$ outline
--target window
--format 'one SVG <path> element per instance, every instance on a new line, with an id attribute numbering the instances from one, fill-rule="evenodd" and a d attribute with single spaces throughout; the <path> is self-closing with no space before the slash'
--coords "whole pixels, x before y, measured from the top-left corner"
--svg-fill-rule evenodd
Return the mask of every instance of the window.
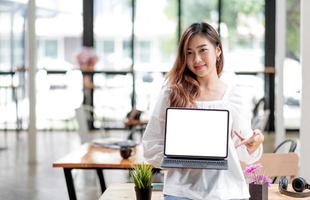
<path id="1" fill-rule="evenodd" d="M 38 109 L 37 125 L 39 129 L 65 129 L 70 125 L 67 121 L 74 119 L 74 109 L 78 107 L 82 102 L 82 88 L 77 86 L 82 86 L 81 77 L 75 73 L 73 69 L 77 62 L 76 57 L 78 51 L 81 47 L 82 25 L 82 1 L 70 0 L 65 1 L 55 0 L 37 0 L 37 6 L 36 31 L 38 48 L 37 50 L 39 71 L 37 74 L 37 83 L 37 111 Z M 55 75 L 47 72 L 57 72 Z"/>
<path id="2" fill-rule="evenodd" d="M 283 78 L 284 99 L 285 103 L 284 108 L 284 124 L 286 129 L 298 129 L 300 126 L 300 118 L 301 110 L 300 112 L 301 90 L 301 85 L 302 77 L 301 73 L 300 54 L 300 0 L 287 0 L 286 3 L 287 12 L 286 13 L 286 57 L 284 61 Z"/>
<path id="3" fill-rule="evenodd" d="M 112 66 L 114 61 L 113 60 L 115 56 L 115 41 L 112 39 L 108 40 L 107 39 L 103 40 L 97 40 L 96 45 L 96 53 L 97 51 L 100 58 L 100 61 L 99 59 L 100 64 L 99 65 L 108 66 Z M 102 68 L 102 66 L 101 67 L 97 67 L 97 69 Z"/>
<path id="4" fill-rule="evenodd" d="M 151 109 L 156 100 L 163 83 L 163 73 L 171 69 L 174 62 L 177 49 L 177 0 L 162 0 L 158 1 L 146 0 L 137 0 L 136 3 L 135 34 L 136 38 L 135 43 L 135 64 L 134 68 L 136 92 L 136 108 L 141 110 L 147 112 Z"/>
<path id="5" fill-rule="evenodd" d="M 153 71 L 157 72 L 159 71 L 164 72 L 170 70 L 175 59 L 177 43 L 177 36 L 176 32 L 177 28 L 177 19 L 176 0 L 162 0 L 158 1 L 146 0 L 136 0 L 135 34 L 135 65 L 134 67 L 135 71 Z"/>
<path id="6" fill-rule="evenodd" d="M 121 121 L 131 109 L 132 83 L 133 79 L 131 71 L 132 63 L 131 53 L 132 11 L 131 1 L 125 0 L 108 0 L 110 1 L 94 0 L 94 33 L 95 47 L 99 57 L 99 61 L 95 67 L 97 70 L 101 70 L 115 72 L 113 75 L 104 74 L 94 74 L 94 84 L 98 87 L 94 91 L 94 104 L 96 115 L 103 118 L 108 121 L 113 120 Z"/>
<path id="7" fill-rule="evenodd" d="M 138 56 L 136 57 L 138 57 L 137 62 L 145 63 L 149 63 L 151 61 L 150 59 L 151 49 L 151 45 L 149 41 L 140 41 L 138 44 L 138 46 L 139 52 L 137 52 Z"/>
<path id="8" fill-rule="evenodd" d="M 122 45 L 123 47 L 122 51 L 123 53 L 123 57 L 126 59 L 132 59 L 130 58 L 131 56 L 131 45 L 130 41 L 126 40 L 127 41 L 123 41 Z"/>
<path id="9" fill-rule="evenodd" d="M 132 78 L 131 74 L 123 75 L 114 75 L 98 74 L 94 74 L 94 81 L 99 88 L 94 91 L 94 104 L 96 111 L 101 111 L 96 113 L 96 115 L 106 121 L 121 121 L 125 118 L 127 113 L 131 110 L 131 97 L 132 89 L 131 91 Z"/>
<path id="10" fill-rule="evenodd" d="M 14 129 L 20 126 L 19 120 L 21 119 L 21 114 L 26 115 L 18 110 L 23 109 L 21 104 L 17 104 L 17 101 L 22 99 L 25 95 L 26 90 L 25 73 L 19 73 L 11 74 L 11 72 L 21 68 L 24 66 L 24 54 L 25 50 L 23 44 L 23 36 L 24 38 L 23 30 L 25 21 L 24 16 L 26 6 L 22 3 L 18 3 L 13 1 L 1 1 L 0 16 L 0 25 L 1 23 L 0 32 L 0 108 L 1 112 L 0 119 L 0 129 Z"/>
<path id="11" fill-rule="evenodd" d="M 0 62 L 1 70 L 5 70 L 9 71 L 11 70 L 10 59 L 10 43 L 9 38 L 5 39 L 5 37 L 4 36 L 1 40 L 0 38 Z"/>
<path id="12" fill-rule="evenodd" d="M 131 1 L 123 0 L 111 0 L 107 1 L 95 0 L 94 3 L 94 24 L 95 46 L 98 53 L 100 57 L 98 62 L 95 69 L 118 71 L 127 70 L 131 67 L 132 60 L 127 57 L 122 57 L 128 53 L 123 50 L 128 51 L 123 48 L 123 41 L 130 41 L 131 37 L 132 22 L 131 21 Z M 103 50 L 103 54 L 100 52 Z"/>
<path id="13" fill-rule="evenodd" d="M 3 70 L 10 71 L 11 69 L 10 56 L 11 56 L 10 52 L 11 48 L 10 41 L 10 29 L 12 21 L 11 21 L 9 12 L 1 12 L 0 10 L 0 19 L 1 27 L 8 27 L 0 29 L 0 69 Z"/>
<path id="14" fill-rule="evenodd" d="M 182 3 L 181 8 L 182 6 L 182 11 L 181 22 L 182 32 L 191 24 L 197 22 L 199 22 L 198 23 L 203 21 L 208 23 L 212 25 L 213 27 L 217 28 L 218 26 L 218 0 L 207 0 L 209 1 L 201 0 L 197 0 L 193 1 L 185 0 L 186 1 L 181 1 Z"/>
<path id="15" fill-rule="evenodd" d="M 104 64 L 107 65 L 111 65 L 113 61 L 110 60 L 113 59 L 113 57 L 112 57 L 115 52 L 114 43 L 114 41 L 112 40 L 104 40 L 103 43 L 103 48 L 104 58 L 103 56 Z"/>
<path id="16" fill-rule="evenodd" d="M 264 25 L 265 20 L 264 15 L 264 0 L 255 1 L 257 0 L 244 1 L 236 0 L 233 2 L 227 0 L 223 0 L 222 20 L 221 29 L 221 33 L 223 44 L 225 47 L 225 60 L 226 66 L 234 70 L 239 72 L 243 71 L 245 72 L 254 71 L 264 71 L 264 34 L 265 30 Z"/>
<path id="17" fill-rule="evenodd" d="M 248 100 L 252 108 L 264 95 L 264 45 L 265 29 L 264 0 L 248 0 L 250 1 L 236 0 L 232 1 L 228 0 L 222 0 L 222 8 L 221 37 L 224 50 L 224 71 L 228 72 L 230 71 L 237 72 L 239 75 L 235 78 L 238 85 L 242 87 L 242 88 L 248 96 Z M 253 73 L 253 75 L 249 75 L 248 73 Z"/>
<path id="18" fill-rule="evenodd" d="M 46 40 L 45 43 L 45 55 L 46 57 L 57 58 L 58 56 L 58 45 L 57 40 Z"/>

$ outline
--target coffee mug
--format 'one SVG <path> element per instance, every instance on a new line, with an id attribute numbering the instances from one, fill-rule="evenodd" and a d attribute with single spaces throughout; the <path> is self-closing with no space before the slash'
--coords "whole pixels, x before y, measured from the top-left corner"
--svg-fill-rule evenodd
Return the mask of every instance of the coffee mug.
<path id="1" fill-rule="evenodd" d="M 129 146 L 123 146 L 121 147 L 120 148 L 120 154 L 123 159 L 127 159 L 131 156 L 132 152 L 132 148 Z"/>

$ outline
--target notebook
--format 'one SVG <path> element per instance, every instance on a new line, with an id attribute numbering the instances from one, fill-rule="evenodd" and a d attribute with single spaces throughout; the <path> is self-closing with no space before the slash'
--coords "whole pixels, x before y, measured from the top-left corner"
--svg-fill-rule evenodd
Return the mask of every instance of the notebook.
<path id="1" fill-rule="evenodd" d="M 229 110 L 219 109 L 203 109 L 181 108 L 167 108 L 166 113 L 165 135 L 164 150 L 164 158 L 161 167 L 164 168 L 187 168 L 210 169 L 227 170 L 228 168 L 227 160 L 228 150 L 229 124 Z"/>

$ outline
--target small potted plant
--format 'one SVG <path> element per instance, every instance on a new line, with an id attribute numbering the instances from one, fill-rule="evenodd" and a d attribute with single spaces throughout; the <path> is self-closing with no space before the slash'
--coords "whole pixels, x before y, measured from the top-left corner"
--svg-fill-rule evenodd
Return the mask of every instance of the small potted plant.
<path id="1" fill-rule="evenodd" d="M 141 164 L 139 164 L 135 165 L 133 171 L 131 172 L 131 176 L 133 179 L 135 185 L 136 199 L 139 200 L 151 200 L 152 190 L 152 166 L 145 163 Z"/>
<path id="2" fill-rule="evenodd" d="M 248 166 L 248 167 L 245 168 L 244 172 L 246 176 L 248 176 L 250 179 L 249 184 L 250 200 L 268 200 L 268 186 L 270 186 L 272 182 L 272 180 L 267 176 L 259 172 L 262 167 L 263 166 L 259 163 Z"/>

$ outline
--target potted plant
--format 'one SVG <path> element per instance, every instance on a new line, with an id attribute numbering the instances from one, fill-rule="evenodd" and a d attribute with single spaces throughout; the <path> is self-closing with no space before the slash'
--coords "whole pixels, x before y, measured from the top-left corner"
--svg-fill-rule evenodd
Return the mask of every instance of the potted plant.
<path id="1" fill-rule="evenodd" d="M 136 199 L 139 200 L 151 200 L 152 190 L 152 166 L 145 163 L 141 164 L 139 164 L 135 165 L 133 171 L 131 172 L 131 176 L 133 179 L 135 185 Z"/>
<path id="2" fill-rule="evenodd" d="M 268 186 L 270 186 L 272 182 L 272 181 L 269 177 L 265 175 L 260 173 L 260 169 L 262 168 L 262 165 L 259 163 L 248 166 L 248 167 L 245 168 L 244 172 L 246 176 L 247 176 L 250 178 L 249 187 L 250 197 L 251 195 L 250 200 L 268 200 Z"/>

